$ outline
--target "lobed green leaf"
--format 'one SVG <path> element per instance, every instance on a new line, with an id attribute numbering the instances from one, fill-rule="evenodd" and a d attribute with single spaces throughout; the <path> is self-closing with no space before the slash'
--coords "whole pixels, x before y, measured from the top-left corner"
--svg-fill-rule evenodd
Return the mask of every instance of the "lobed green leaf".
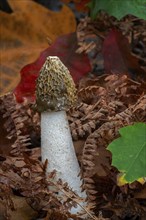
<path id="1" fill-rule="evenodd" d="M 138 178 L 146 177 L 146 123 L 136 123 L 133 125 L 127 126 L 120 129 L 119 132 L 121 136 L 117 139 L 110 143 L 107 149 L 112 152 L 112 165 L 116 167 L 124 176 L 125 180 L 129 183 L 134 182 L 134 181 L 140 179 Z"/>
<path id="2" fill-rule="evenodd" d="M 133 15 L 142 19 L 146 19 L 146 0 L 92 0 L 88 5 L 90 9 L 91 13 L 91 18 L 95 19 L 99 11 L 101 10 L 105 11 L 110 15 L 115 17 L 119 20 L 123 17 L 127 15 Z"/>

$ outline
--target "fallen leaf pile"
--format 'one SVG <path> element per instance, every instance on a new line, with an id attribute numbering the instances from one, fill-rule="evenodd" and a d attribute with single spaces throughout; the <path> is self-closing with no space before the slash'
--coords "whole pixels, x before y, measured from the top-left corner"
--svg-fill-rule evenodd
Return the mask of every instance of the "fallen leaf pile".
<path id="1" fill-rule="evenodd" d="M 146 209 L 141 203 L 144 199 L 135 197 L 138 191 L 143 190 L 145 185 L 141 186 L 137 183 L 120 187 L 117 184 L 118 171 L 111 166 L 111 156 L 110 152 L 106 150 L 107 145 L 114 139 L 119 136 L 118 131 L 123 126 L 132 124 L 137 121 L 146 123 L 146 84 L 132 80 L 126 75 L 116 75 L 105 75 L 98 77 L 86 77 L 80 81 L 78 90 L 79 104 L 73 109 L 68 112 L 68 117 L 73 138 L 77 153 L 81 166 L 81 172 L 84 182 L 83 188 L 87 191 L 89 206 L 93 207 L 94 204 L 96 216 L 101 211 L 104 218 L 109 213 L 112 218 L 117 215 L 120 218 L 126 218 L 126 216 L 137 216 L 146 214 Z M 9 139 L 9 144 L 4 141 L 1 147 L 1 167 L 0 171 L 1 179 L 1 189 L 5 196 L 6 207 L 13 209 L 13 202 L 11 199 L 12 190 L 24 196 L 29 205 L 37 211 L 44 210 L 49 211 L 53 204 L 54 210 L 64 210 L 67 204 L 60 204 L 53 192 L 46 189 L 47 185 L 52 185 L 51 178 L 46 179 L 44 172 L 46 168 L 42 164 L 39 159 L 41 155 L 39 149 L 40 143 L 38 139 L 40 135 L 40 121 L 39 116 L 27 103 L 18 104 L 15 99 L 14 95 L 11 93 L 1 98 L 1 116 L 5 126 L 5 132 Z M 63 215 L 69 216 L 67 211 Z M 125 206 L 127 211 L 125 213 Z"/>
<path id="2" fill-rule="evenodd" d="M 19 82 L 20 78 L 19 72 L 25 65 L 35 61 L 39 55 L 41 51 L 48 47 L 48 43 L 52 43 L 58 36 L 69 33 L 74 32 L 76 27 L 76 22 L 74 16 L 72 12 L 68 7 L 64 5 L 60 12 L 54 12 L 42 6 L 31 0 L 25 1 L 12 0 L 8 0 L 8 2 L 13 11 L 11 14 L 5 13 L 7 12 L 0 11 L 0 23 L 1 33 L 0 38 L 1 42 L 0 46 L 1 52 L 1 65 L 0 67 L 1 71 L 0 90 L 0 94 L 5 94 L 5 93 L 13 90 Z"/>
<path id="3" fill-rule="evenodd" d="M 113 17 L 109 17 L 109 15 L 103 13 L 98 16 L 96 20 L 92 20 L 88 17 L 86 17 L 79 22 L 77 29 L 77 34 L 79 47 L 77 51 L 79 53 L 84 51 L 86 53 L 90 55 L 92 65 L 95 72 L 103 72 L 104 66 L 107 71 L 111 72 L 122 73 L 125 71 L 128 73 L 136 75 L 135 69 L 137 69 L 138 63 L 142 66 L 141 72 L 143 72 L 143 69 L 146 70 L 146 51 L 145 47 L 146 43 L 146 20 L 141 20 L 135 17 L 131 16 L 127 16 L 120 21 L 117 20 Z M 131 47 L 133 52 L 131 54 Z M 111 46 L 113 43 L 113 49 Z M 104 57 L 104 62 L 102 61 Z"/>
<path id="4" fill-rule="evenodd" d="M 110 143 L 120 136 L 119 129 L 137 122 L 146 123 L 146 73 L 145 28 L 146 22 L 129 15 L 120 21 L 103 14 L 94 21 L 87 17 L 81 20 L 77 29 L 77 39 L 75 31 L 75 22 L 72 12 L 65 5 L 60 12 L 52 12 L 31 0 L 27 1 L 9 0 L 13 13 L 0 12 L 2 29 L 4 34 L 1 38 L 3 52 L 2 57 L 2 93 L 10 92 L 0 97 L 0 172 L 0 219 L 23 220 L 37 219 L 48 220 L 86 219 L 91 220 L 103 219 L 120 220 L 146 220 L 146 181 L 142 184 L 137 181 L 130 184 L 119 185 L 121 174 L 112 164 L 112 154 L 107 148 Z M 87 192 L 87 205 L 83 209 L 83 213 L 75 215 L 70 214 L 70 208 L 80 203 L 82 199 L 69 188 L 67 183 L 55 180 L 56 171 L 46 174 L 47 160 L 43 165 L 41 161 L 40 140 L 40 114 L 34 110 L 35 92 L 35 81 L 47 56 L 57 55 L 68 68 L 77 84 L 78 100 L 77 105 L 67 112 L 68 119 L 76 152 L 81 169 L 80 175 L 83 179 L 82 189 Z M 47 36 L 52 41 L 49 47 L 46 43 Z M 21 78 L 17 77 L 20 71 Z M 20 78 L 19 84 L 15 87 Z"/>
<path id="5" fill-rule="evenodd" d="M 75 201 L 80 201 L 80 198 L 70 190 L 66 183 L 64 183 L 60 180 L 56 181 L 54 180 L 55 172 L 50 173 L 46 177 L 46 164 L 42 164 L 40 161 L 40 153 L 39 148 L 36 148 L 36 146 L 32 149 L 33 139 L 37 139 L 35 135 L 38 135 L 38 115 L 33 114 L 33 110 L 30 109 L 28 105 L 19 105 L 16 101 L 14 95 L 11 93 L 1 98 L 1 112 L 4 118 L 5 133 L 7 134 L 7 138 L 10 139 L 9 146 L 3 144 L 3 140 L 0 147 L 1 150 L 0 159 L 1 166 L 0 171 L 0 176 L 1 202 L 4 206 L 4 210 L 3 217 L 5 216 L 8 220 L 11 217 L 10 210 L 15 211 L 15 199 L 13 202 L 13 193 L 17 195 L 25 197 L 27 203 L 39 214 L 40 211 L 44 211 L 48 215 L 52 208 L 55 213 L 59 212 L 60 217 L 70 217 L 70 213 L 68 211 L 69 208 L 77 204 Z M 58 198 L 56 192 L 63 192 Z M 49 187 L 53 188 L 50 191 Z"/>

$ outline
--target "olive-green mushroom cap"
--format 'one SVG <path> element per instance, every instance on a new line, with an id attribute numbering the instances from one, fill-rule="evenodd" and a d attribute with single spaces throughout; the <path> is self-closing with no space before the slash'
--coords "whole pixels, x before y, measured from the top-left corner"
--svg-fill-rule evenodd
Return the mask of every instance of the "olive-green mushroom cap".
<path id="1" fill-rule="evenodd" d="M 36 85 L 36 106 L 37 110 L 41 112 L 48 111 L 58 111 L 65 110 L 65 111 L 74 106 L 77 100 L 76 90 L 74 82 L 71 76 L 69 71 L 59 58 L 55 56 L 48 56 L 43 66 L 40 71 L 39 77 L 37 78 Z"/>

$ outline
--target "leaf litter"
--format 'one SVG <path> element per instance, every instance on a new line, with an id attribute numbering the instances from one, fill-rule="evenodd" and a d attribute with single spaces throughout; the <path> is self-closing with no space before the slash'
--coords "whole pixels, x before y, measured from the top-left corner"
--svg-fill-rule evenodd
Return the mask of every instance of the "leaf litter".
<path id="1" fill-rule="evenodd" d="M 2 11 L 0 11 L 0 21 L 1 33 L 0 38 L 1 42 L 0 46 L 1 52 L 1 67 L 0 94 L 4 94 L 14 89 L 18 83 L 20 79 L 19 72 L 24 66 L 36 60 L 39 55 L 41 51 L 48 47 L 48 43 L 52 43 L 55 39 L 61 35 L 67 34 L 75 31 L 76 27 L 76 23 L 74 15 L 71 10 L 67 6 L 63 6 L 60 12 L 54 12 L 40 5 L 35 2 L 30 0 L 24 1 L 13 0 L 9 0 L 8 2 L 13 12 L 9 14 Z"/>
<path id="2" fill-rule="evenodd" d="M 146 90 L 144 84 L 132 81 L 125 75 L 108 75 L 102 76 L 103 85 L 82 87 L 79 91 L 79 104 L 68 112 L 68 117 L 73 139 L 76 144 L 76 148 L 80 148 L 81 146 L 76 143 L 82 140 L 82 148 L 79 155 L 81 167 L 81 174 L 84 181 L 83 188 L 87 190 L 88 200 L 91 207 L 94 205 L 97 215 L 101 209 L 105 218 L 108 212 L 111 216 L 118 215 L 119 217 L 129 215 L 134 215 L 137 206 L 131 206 L 131 202 L 137 204 L 138 200 L 133 198 L 139 187 L 136 182 L 134 186 L 126 185 L 126 189 L 118 186 L 116 181 L 118 172 L 111 165 L 111 154 L 106 149 L 107 145 L 119 135 L 117 130 L 126 125 L 132 124 L 137 121 L 146 122 Z M 17 103 L 14 95 L 11 93 L 1 97 L 1 117 L 4 117 L 4 123 L 7 135 L 11 143 L 9 147 L 9 151 L 5 148 L 1 155 L 1 185 L 2 189 L 5 193 L 5 202 L 7 201 L 8 208 L 13 208 L 11 196 L 13 192 L 25 197 L 29 205 L 39 212 L 41 210 L 50 210 L 53 204 L 54 210 L 64 210 L 64 214 L 68 217 L 68 212 L 65 210 L 69 204 L 61 204 L 56 197 L 55 193 L 48 189 L 48 184 L 52 185 L 51 178 L 46 179 L 44 166 L 40 161 L 40 151 L 37 151 L 40 141 L 37 146 L 32 139 L 37 139 L 38 135 L 40 136 L 40 120 L 39 115 L 33 112 L 30 105 Z M 144 207 L 139 205 L 138 214 L 145 213 Z M 133 85 L 138 93 L 129 93 L 130 89 L 133 90 Z M 119 204 L 118 210 L 114 209 L 112 203 Z M 128 208 L 127 214 L 124 213 L 126 203 Z M 118 89 L 119 84 L 123 85 L 124 89 Z M 36 203 L 36 208 L 32 205 Z M 129 199 L 129 193 L 132 195 Z M 139 87 L 144 89 L 138 90 Z M 93 84 L 97 82 L 93 80 Z M 91 91 L 89 95 L 87 91 Z M 120 195 L 121 198 L 116 198 Z M 8 188 L 3 189 L 4 186 Z M 97 79 L 101 77 L 95 77 Z M 91 100 L 87 95 L 91 97 Z M 126 96 L 128 96 L 128 102 Z"/>
<path id="3" fill-rule="evenodd" d="M 34 218 L 46 220 L 53 219 L 66 219 L 70 218 L 77 219 L 138 219 L 144 220 L 146 216 L 146 200 L 145 193 L 146 183 L 143 185 L 136 181 L 131 184 L 127 184 L 123 186 L 118 186 L 117 179 L 119 174 L 118 170 L 111 165 L 112 155 L 106 148 L 114 139 L 119 137 L 119 129 L 128 125 L 132 125 L 136 122 L 141 122 L 146 123 L 146 83 L 142 74 L 138 75 L 141 67 L 145 72 L 145 61 L 141 52 L 136 57 L 137 61 L 142 60 L 143 62 L 137 63 L 138 68 L 135 69 L 137 78 L 133 78 L 133 74 L 126 70 L 121 72 L 105 68 L 102 56 L 98 56 L 102 51 L 102 45 L 112 22 L 118 26 L 118 22 L 114 20 L 109 24 L 109 19 L 91 21 L 86 18 L 79 23 L 77 32 L 79 49 L 88 53 L 92 67 L 93 72 L 85 76 L 77 83 L 78 91 L 78 104 L 73 108 L 68 111 L 68 118 L 73 139 L 78 158 L 81 168 L 81 176 L 84 181 L 82 188 L 86 190 L 88 203 L 82 215 L 71 216 L 68 209 L 80 201 L 80 198 L 68 187 L 67 183 L 64 183 L 60 180 L 55 182 L 55 172 L 49 173 L 47 178 L 45 174 L 46 163 L 42 165 L 40 151 L 40 115 L 34 111 L 31 104 L 26 98 L 22 103 L 18 103 L 14 94 L 10 92 L 0 98 L 0 115 L 2 123 L 2 129 L 0 151 L 0 188 L 1 192 L 0 197 L 0 201 L 3 206 L 3 217 L 10 219 L 13 215 L 16 206 L 14 197 L 24 198 L 27 204 L 34 212 Z M 125 32 L 125 36 L 130 39 L 128 32 L 130 28 L 122 30 L 123 24 L 127 22 L 126 18 L 120 24 L 120 31 Z M 126 67 L 129 71 L 132 53 L 128 57 L 128 65 L 126 62 Z M 144 37 L 135 35 L 137 39 L 140 37 L 143 43 Z M 62 192 L 59 198 L 56 192 Z M 81 38 L 80 31 L 84 33 Z M 133 18 L 128 18 L 134 23 Z M 134 43 L 133 49 L 137 48 Z M 102 68 L 98 70 L 100 64 Z M 84 214 L 89 217 L 84 218 Z M 107 18 L 104 13 L 103 17 Z M 87 43 L 89 38 L 90 44 Z M 80 25 L 84 22 L 84 26 Z M 89 32 L 87 31 L 90 26 Z"/>

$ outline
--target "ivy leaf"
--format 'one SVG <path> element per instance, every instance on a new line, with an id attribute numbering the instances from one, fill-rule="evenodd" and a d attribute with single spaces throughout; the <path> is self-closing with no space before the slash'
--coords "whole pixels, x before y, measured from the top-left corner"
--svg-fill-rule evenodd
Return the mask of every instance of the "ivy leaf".
<path id="1" fill-rule="evenodd" d="M 112 152 L 112 165 L 116 167 L 124 176 L 124 178 L 127 183 L 131 183 L 140 178 L 146 177 L 146 123 L 136 123 L 133 125 L 127 126 L 120 129 L 119 132 L 121 136 L 117 139 L 110 143 L 107 149 Z"/>
<path id="2" fill-rule="evenodd" d="M 99 11 L 102 10 L 106 11 L 109 15 L 113 16 L 120 20 L 123 17 L 130 14 L 138 17 L 142 19 L 146 19 L 146 0 L 109 0 L 92 0 L 90 4 L 87 5 L 90 7 L 91 12 L 91 16 L 94 20 L 95 19 Z"/>

